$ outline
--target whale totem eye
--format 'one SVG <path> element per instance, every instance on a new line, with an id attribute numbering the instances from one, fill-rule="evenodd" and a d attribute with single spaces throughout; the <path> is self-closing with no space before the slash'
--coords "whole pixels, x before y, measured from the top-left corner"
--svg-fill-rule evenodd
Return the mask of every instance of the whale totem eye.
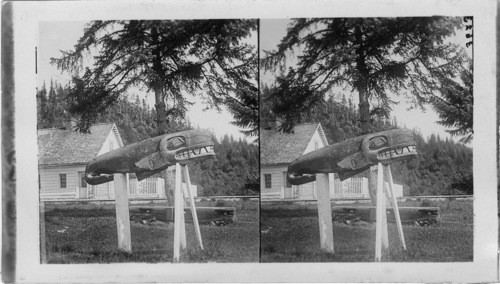
<path id="1" fill-rule="evenodd" d="M 169 139 L 168 138 L 167 145 L 167 149 L 170 150 L 175 150 L 185 145 L 185 141 L 184 137 L 180 136 L 176 136 Z"/>
<path id="2" fill-rule="evenodd" d="M 369 141 L 369 149 L 371 150 L 375 150 L 379 149 L 388 145 L 388 142 L 386 137 L 384 136 L 378 136 L 371 138 Z"/>

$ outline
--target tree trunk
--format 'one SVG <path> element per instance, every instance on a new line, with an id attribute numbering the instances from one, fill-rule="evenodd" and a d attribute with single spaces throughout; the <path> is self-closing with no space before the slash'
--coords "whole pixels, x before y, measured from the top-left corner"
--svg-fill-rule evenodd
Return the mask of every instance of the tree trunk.
<path id="1" fill-rule="evenodd" d="M 358 78 L 356 79 L 355 86 L 358 92 L 359 96 L 359 109 L 362 134 L 366 134 L 369 132 L 370 124 L 369 96 L 367 82 L 367 78 L 369 77 L 369 73 L 368 69 L 366 65 L 366 58 L 365 49 L 362 36 L 362 31 L 359 25 L 355 30 L 355 39 L 358 46 L 356 50 L 356 68 L 358 72 Z"/>
<path id="2" fill-rule="evenodd" d="M 156 87 L 154 88 L 155 94 L 155 102 L 156 100 L 155 106 L 157 114 L 157 131 L 158 135 L 162 135 L 166 133 L 167 126 L 166 113 L 166 106 L 163 99 L 163 93 L 161 88 Z M 175 171 L 163 170 L 160 175 L 164 180 L 165 196 L 166 194 L 167 205 L 172 206 L 174 205 L 174 188 L 172 185 L 175 178 Z"/>
<path id="3" fill-rule="evenodd" d="M 166 105 L 164 101 L 164 97 L 163 92 L 161 87 L 156 86 L 154 87 L 155 97 L 155 106 L 157 117 L 156 116 L 157 128 L 157 133 L 158 135 L 162 135 L 166 133 L 167 126 L 166 111 Z"/>
<path id="4" fill-rule="evenodd" d="M 168 126 L 165 98 L 164 90 L 162 82 L 157 79 L 158 81 L 154 82 L 153 88 L 155 95 L 155 107 L 157 115 L 156 122 L 157 120 L 157 134 L 161 135 L 165 134 Z M 153 71 L 157 74 L 156 78 L 161 78 L 164 76 L 161 61 L 161 53 L 159 45 L 159 37 L 157 29 L 154 26 L 151 31 L 153 50 L 152 52 L 153 56 Z M 160 175 L 164 180 L 165 193 L 167 205 L 172 206 L 174 205 L 174 186 L 172 186 L 175 176 L 175 171 L 163 170 Z"/>
<path id="5" fill-rule="evenodd" d="M 361 124 L 362 134 L 367 134 L 370 130 L 370 108 L 368 100 L 368 95 L 366 94 L 366 90 L 362 90 L 362 91 L 358 90 L 359 92 L 359 99 L 360 103 L 359 104 L 360 120 Z"/>
<path id="6" fill-rule="evenodd" d="M 363 134 L 369 133 L 370 126 L 369 111 L 369 104 L 365 95 L 364 98 L 366 101 L 361 102 L 361 93 L 360 96 L 360 102 L 359 106 L 360 110 L 360 118 L 362 126 L 362 130 Z M 372 166 L 368 173 L 368 188 L 373 206 L 376 206 L 377 175 L 378 169 L 377 171 L 377 166 Z"/>
<path id="7" fill-rule="evenodd" d="M 362 39 L 363 33 L 360 27 L 362 25 L 358 25 L 355 30 L 355 39 L 358 46 L 356 50 L 356 68 L 358 72 L 358 77 L 355 83 L 355 88 L 357 89 L 359 97 L 359 111 L 362 133 L 367 135 L 370 131 L 370 112 L 369 97 L 367 81 L 369 74 L 366 64 L 366 57 L 364 48 L 363 37 Z M 376 167 L 372 167 L 368 172 L 368 189 L 373 205 L 376 206 L 377 175 Z"/>

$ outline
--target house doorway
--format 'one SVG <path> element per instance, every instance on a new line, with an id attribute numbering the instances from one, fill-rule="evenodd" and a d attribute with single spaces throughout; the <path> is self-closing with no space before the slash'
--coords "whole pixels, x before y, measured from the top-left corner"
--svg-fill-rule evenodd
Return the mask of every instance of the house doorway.
<path id="1" fill-rule="evenodd" d="M 79 198 L 81 199 L 85 199 L 89 198 L 87 187 L 87 183 L 85 180 L 85 172 L 81 171 L 82 172 L 78 172 L 78 186 Z"/>
<path id="2" fill-rule="evenodd" d="M 287 172 L 285 171 L 283 172 L 282 173 L 282 183 L 284 194 L 283 194 L 285 199 L 290 199 L 294 198 L 293 194 L 292 185 L 288 182 L 287 177 Z"/>

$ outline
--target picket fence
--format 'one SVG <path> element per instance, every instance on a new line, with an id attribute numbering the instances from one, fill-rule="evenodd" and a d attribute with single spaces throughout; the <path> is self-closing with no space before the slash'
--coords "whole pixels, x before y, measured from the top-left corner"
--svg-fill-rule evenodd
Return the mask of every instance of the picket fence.
<path id="1" fill-rule="evenodd" d="M 361 199 L 370 198 L 368 187 L 368 179 L 364 177 L 354 177 L 341 181 L 338 178 L 330 179 L 330 198 L 335 199 Z M 314 181 L 313 183 L 300 186 L 294 186 L 291 188 L 282 188 L 281 191 L 271 191 L 261 190 L 261 200 L 315 200 L 317 196 L 316 191 L 316 185 Z M 403 187 L 399 184 L 394 184 L 394 189 L 396 197 L 403 197 Z"/>
<path id="2" fill-rule="evenodd" d="M 74 190 L 44 191 L 40 191 L 40 199 L 44 201 L 59 200 L 104 200 L 113 199 L 115 198 L 114 189 L 114 183 L 112 182 L 98 185 L 87 185 L 86 194 L 83 196 L 79 196 L 79 189 L 75 188 Z M 164 179 L 151 177 L 140 181 L 135 178 L 129 179 L 129 198 L 165 198 L 165 190 Z"/>
<path id="3" fill-rule="evenodd" d="M 165 189 L 164 179 L 160 178 L 150 178 L 152 177 L 139 181 L 136 179 L 130 179 L 129 186 L 129 197 L 145 197 L 149 198 L 160 197 L 165 197 L 165 192 L 164 187 Z"/>
<path id="4" fill-rule="evenodd" d="M 333 189 L 334 190 L 330 189 L 330 196 L 333 198 L 361 198 L 369 196 L 368 189 L 368 178 L 357 177 L 353 178 L 347 179 L 341 182 L 340 179 L 335 179 L 333 183 Z"/>

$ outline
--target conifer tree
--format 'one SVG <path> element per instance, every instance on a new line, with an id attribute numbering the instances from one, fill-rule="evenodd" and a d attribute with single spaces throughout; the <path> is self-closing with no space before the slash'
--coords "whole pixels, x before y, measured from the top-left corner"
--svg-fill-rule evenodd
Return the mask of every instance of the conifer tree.
<path id="1" fill-rule="evenodd" d="M 45 128 L 48 126 L 47 119 L 47 92 L 45 82 L 43 82 L 43 86 L 42 86 L 41 90 L 37 91 L 37 96 L 36 94 L 37 100 L 37 114 L 38 112 L 37 119 L 37 127 L 40 128 Z"/>
<path id="2" fill-rule="evenodd" d="M 94 121 L 97 114 L 105 110 L 132 86 L 140 86 L 155 93 L 155 104 L 158 135 L 165 133 L 168 124 L 172 117 L 183 117 L 189 103 L 184 96 L 187 91 L 204 99 L 209 107 L 219 108 L 223 104 L 229 104 L 230 108 L 238 101 L 242 103 L 248 97 L 257 97 L 255 90 L 251 88 L 255 83 L 255 62 L 256 46 L 242 41 L 248 38 L 257 26 L 257 20 L 203 20 L 147 21 L 132 20 L 128 21 L 95 21 L 88 24 L 73 50 L 63 51 L 60 58 L 51 58 L 51 62 L 60 69 L 74 74 L 72 90 L 69 94 L 71 113 L 80 117 L 79 129 L 85 132 Z M 90 51 L 98 53 L 93 58 L 93 66 L 84 67 L 83 60 Z M 244 96 L 235 94 L 236 90 L 244 86 Z M 248 125 L 247 115 L 244 110 L 241 116 L 246 119 L 240 123 Z M 242 109 L 232 108 L 233 113 L 239 113 Z"/>
<path id="3" fill-rule="evenodd" d="M 300 122 L 301 114 L 308 112 L 312 106 L 320 102 L 333 87 L 340 87 L 355 90 L 359 98 L 359 119 L 364 133 L 370 132 L 370 120 L 372 114 L 388 115 L 392 103 L 389 94 L 397 94 L 405 97 L 415 105 L 422 107 L 434 97 L 437 90 L 455 77 L 467 58 L 464 49 L 446 40 L 462 26 L 462 18 L 436 17 L 418 18 L 331 18 L 293 19 L 286 34 L 275 51 L 266 51 L 266 56 L 262 61 L 264 68 L 268 70 L 280 70 L 283 74 L 276 79 L 276 88 L 271 98 L 273 112 L 284 119 L 283 131 L 291 131 L 294 125 Z M 297 59 L 297 66 L 285 69 L 287 60 L 297 49 L 301 51 Z"/>
<path id="4" fill-rule="evenodd" d="M 155 96 L 155 101 L 157 136 L 166 133 L 171 122 L 179 117 L 183 118 L 190 102 L 186 98 L 186 93 L 190 93 L 203 99 L 207 106 L 219 110 L 221 105 L 227 105 L 240 124 L 252 127 L 259 122 L 249 123 L 253 118 L 246 108 L 236 107 L 238 103 L 244 105 L 248 97 L 257 97 L 255 75 L 256 45 L 245 42 L 257 28 L 257 20 L 246 19 L 242 20 L 235 19 L 227 20 L 211 19 L 209 20 L 189 20 L 163 21 L 147 20 L 113 21 L 95 21 L 88 24 L 73 50 L 62 52 L 61 58 L 51 58 L 51 63 L 61 69 L 74 74 L 72 88 L 69 94 L 70 112 L 80 118 L 78 128 L 81 132 L 87 132 L 97 116 L 106 110 L 123 94 L 132 86 L 137 86 L 153 92 Z M 90 52 L 96 52 L 92 65 L 83 71 L 83 59 Z M 166 174 L 164 174 L 167 198 L 170 204 L 173 200 L 173 189 L 168 183 Z"/>
<path id="5" fill-rule="evenodd" d="M 447 79 L 447 83 L 440 88 L 441 97 L 435 97 L 433 101 L 434 107 L 440 118 L 439 123 L 451 129 L 446 131 L 455 136 L 465 136 L 460 139 L 461 142 L 467 143 L 471 141 L 473 136 L 473 83 L 472 62 L 470 61 L 467 68 L 463 68 L 460 72 L 460 77 L 455 80 Z"/>
<path id="6" fill-rule="evenodd" d="M 371 122 L 373 117 L 389 117 L 392 101 L 389 95 L 396 94 L 406 97 L 414 106 L 423 107 L 432 100 L 439 88 L 457 76 L 457 72 L 465 64 L 467 57 L 464 48 L 445 40 L 454 34 L 462 25 L 462 18 L 433 16 L 420 18 L 307 18 L 293 19 L 285 35 L 275 51 L 266 51 L 266 57 L 261 61 L 266 70 L 278 70 L 283 73 L 276 78 L 276 87 L 270 98 L 273 113 L 284 120 L 281 130 L 291 132 L 296 124 L 301 122 L 303 114 L 309 112 L 313 106 L 321 103 L 326 95 L 335 87 L 355 90 L 359 99 L 359 110 L 358 114 L 362 134 L 373 132 L 374 128 Z M 370 195 L 374 204 L 376 182 L 375 171 L 371 171 L 369 182 Z M 296 66 L 285 69 L 288 57 L 299 49 Z"/>

